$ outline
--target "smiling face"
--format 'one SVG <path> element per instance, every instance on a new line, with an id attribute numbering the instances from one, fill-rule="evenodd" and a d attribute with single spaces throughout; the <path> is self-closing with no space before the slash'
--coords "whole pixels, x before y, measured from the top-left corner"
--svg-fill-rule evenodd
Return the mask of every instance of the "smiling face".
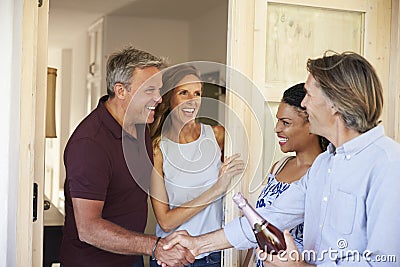
<path id="1" fill-rule="evenodd" d="M 173 91 L 170 102 L 170 106 L 172 118 L 172 121 L 183 125 L 190 121 L 194 121 L 198 113 L 200 106 L 201 102 L 201 98 L 202 86 L 199 79 L 194 75 L 187 75 L 177 84 L 179 84 Z"/>
<path id="2" fill-rule="evenodd" d="M 275 131 L 277 135 L 281 151 L 285 153 L 288 152 L 297 152 L 308 146 L 310 142 L 314 142 L 315 136 L 309 134 L 309 125 L 306 114 L 298 108 L 295 107 L 283 102 L 279 104 L 278 110 L 276 116 L 277 120 L 278 120 L 275 127 Z"/>
<path id="3" fill-rule="evenodd" d="M 139 68 L 135 70 L 133 76 L 130 80 L 130 90 L 127 91 L 128 96 L 126 99 L 125 104 L 130 105 L 127 109 L 127 116 L 129 116 L 129 121 L 134 124 L 138 124 L 151 123 L 154 121 L 154 113 L 155 108 L 162 100 L 160 94 L 160 89 L 162 85 L 161 75 L 159 75 L 160 70 L 155 67 L 148 67 L 143 69 L 139 69 Z"/>
<path id="4" fill-rule="evenodd" d="M 326 137 L 329 137 L 334 130 L 333 126 L 336 118 L 335 115 L 336 111 L 333 105 L 325 95 L 320 87 L 318 83 L 310 73 L 305 84 L 306 95 L 303 100 L 301 104 L 306 110 L 309 116 L 310 128 L 310 132 L 316 134 Z"/>

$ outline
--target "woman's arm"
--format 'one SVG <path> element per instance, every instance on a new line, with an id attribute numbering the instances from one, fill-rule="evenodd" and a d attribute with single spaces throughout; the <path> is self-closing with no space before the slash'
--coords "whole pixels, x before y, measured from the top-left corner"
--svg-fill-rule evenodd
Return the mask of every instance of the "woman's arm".
<path id="1" fill-rule="evenodd" d="M 187 202 L 176 208 L 172 209 L 169 206 L 167 192 L 165 186 L 162 167 L 163 165 L 163 158 L 162 153 L 159 147 L 154 148 L 154 170 L 151 179 L 151 201 L 156 218 L 160 226 L 165 232 L 169 232 L 190 219 L 195 215 L 201 211 L 208 205 L 221 196 L 227 189 L 231 179 L 236 175 L 240 174 L 244 169 L 244 164 L 242 160 L 238 160 L 240 155 L 236 154 L 226 159 L 222 165 L 220 170 L 219 177 L 216 183 L 198 197 L 192 200 Z"/>
<path id="2" fill-rule="evenodd" d="M 224 148 L 225 130 L 223 126 L 218 125 L 216 126 L 212 126 L 213 131 L 217 142 L 219 146 L 222 153 L 223 155 Z"/>

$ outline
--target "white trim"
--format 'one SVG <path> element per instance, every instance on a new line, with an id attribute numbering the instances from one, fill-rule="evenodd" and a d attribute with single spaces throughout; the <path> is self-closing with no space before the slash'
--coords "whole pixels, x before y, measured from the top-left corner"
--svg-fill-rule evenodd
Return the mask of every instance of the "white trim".
<path id="1" fill-rule="evenodd" d="M 400 76 L 399 78 L 400 67 L 400 5 L 398 0 L 392 0 L 392 14 L 391 27 L 390 69 L 389 84 L 388 97 L 388 101 L 386 105 L 392 112 L 388 112 L 387 121 L 387 127 L 385 127 L 386 133 L 393 138 L 398 142 L 400 142 L 400 107 L 399 109 L 400 101 Z"/>
<path id="2" fill-rule="evenodd" d="M 1 184 L 0 189 L 0 209 L 3 213 L 0 217 L 0 266 L 17 266 L 17 255 L 16 240 L 17 230 L 16 226 L 17 214 L 18 188 L 18 175 L 19 141 L 20 127 L 19 120 L 20 94 L 22 37 L 22 29 L 21 25 L 22 17 L 22 0 L 2 0 L 0 3 L 0 30 L 3 39 L 0 43 L 0 78 L 2 82 L 2 97 L 4 101 L 0 107 L 0 113 L 2 116 L 2 127 L 0 133 L 0 145 L 1 149 L 0 156 Z"/>

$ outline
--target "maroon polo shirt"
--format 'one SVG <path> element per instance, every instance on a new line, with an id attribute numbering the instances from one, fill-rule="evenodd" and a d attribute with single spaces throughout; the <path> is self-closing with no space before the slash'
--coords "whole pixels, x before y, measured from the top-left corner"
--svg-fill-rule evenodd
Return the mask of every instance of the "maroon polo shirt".
<path id="1" fill-rule="evenodd" d="M 105 96 L 100 99 L 98 107 L 82 121 L 71 136 L 64 151 L 64 162 L 66 170 L 66 180 L 64 185 L 65 203 L 65 214 L 64 233 L 61 250 L 61 261 L 64 267 L 93 266 L 116 266 L 120 267 L 130 266 L 137 260 L 137 256 L 129 256 L 111 253 L 97 248 L 79 240 L 73 210 L 71 198 L 79 198 L 105 201 L 102 213 L 103 218 L 132 231 L 143 233 L 147 219 L 147 192 L 152 168 L 153 158 L 151 142 L 146 125 L 137 125 L 137 140 L 122 130 L 122 128 L 107 110 L 104 103 L 109 97 Z M 144 191 L 139 185 L 145 186 Z"/>

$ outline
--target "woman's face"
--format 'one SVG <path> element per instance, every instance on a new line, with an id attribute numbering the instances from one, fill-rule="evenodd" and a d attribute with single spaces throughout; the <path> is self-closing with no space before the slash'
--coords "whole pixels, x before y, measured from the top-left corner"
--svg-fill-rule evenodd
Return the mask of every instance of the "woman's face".
<path id="1" fill-rule="evenodd" d="M 306 114 L 302 112 L 297 108 L 286 103 L 282 102 L 279 105 L 278 110 L 276 115 L 277 121 L 275 128 L 275 131 L 277 135 L 281 151 L 285 153 L 288 152 L 295 152 L 299 151 L 308 146 L 309 142 L 315 140 L 315 136 L 309 133 L 309 124 L 306 118 Z"/>
<path id="2" fill-rule="evenodd" d="M 185 124 L 189 121 L 195 119 L 197 115 L 200 108 L 201 101 L 202 85 L 199 79 L 194 75 L 187 75 L 179 82 L 177 87 L 173 91 L 170 101 L 171 112 L 173 120 L 177 120 Z"/>

